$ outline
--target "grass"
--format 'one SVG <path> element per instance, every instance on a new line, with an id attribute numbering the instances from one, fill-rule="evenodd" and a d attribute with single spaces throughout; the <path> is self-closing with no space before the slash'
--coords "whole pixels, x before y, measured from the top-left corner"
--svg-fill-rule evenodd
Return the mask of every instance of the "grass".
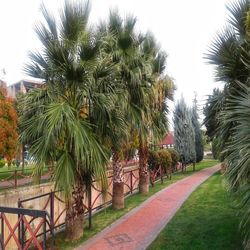
<path id="1" fill-rule="evenodd" d="M 25 166 L 24 171 L 23 173 L 22 171 L 22 167 L 11 166 L 10 168 L 6 167 L 0 168 L 0 180 L 3 180 L 9 177 L 11 177 L 7 180 L 11 180 L 14 179 L 14 172 L 15 170 L 19 171 L 16 173 L 21 174 L 27 176 L 33 175 L 34 167 L 30 166 Z M 48 170 L 47 166 L 45 169 L 44 167 L 43 173 L 47 172 Z M 23 177 L 18 175 L 17 178 L 18 179 L 23 178 Z"/>
<path id="2" fill-rule="evenodd" d="M 242 239 L 239 230 L 240 215 L 237 210 L 233 205 L 232 198 L 225 189 L 224 178 L 217 172 L 198 188 L 189 198 L 157 238 L 147 250 L 209 250 L 236 250 L 243 249 L 241 243 Z"/>
<path id="3" fill-rule="evenodd" d="M 155 183 L 155 186 L 150 188 L 149 193 L 145 195 L 142 195 L 138 193 L 130 196 L 126 198 L 125 205 L 124 209 L 114 211 L 111 207 L 109 207 L 102 211 L 94 215 L 92 219 L 92 228 L 91 230 L 87 228 L 87 220 L 84 226 L 85 227 L 84 236 L 77 241 L 73 242 L 69 242 L 65 241 L 65 236 L 64 232 L 58 233 L 55 238 L 56 244 L 57 249 L 71 249 L 79 245 L 101 231 L 115 221 L 130 211 L 134 208 L 138 206 L 148 198 L 157 192 L 173 183 L 190 175 L 194 173 L 192 170 L 192 165 L 183 173 L 179 172 L 172 175 L 172 180 L 164 180 L 164 183 L 162 184 L 159 182 Z M 208 167 L 210 167 L 218 163 L 216 160 L 205 160 L 200 163 L 196 164 L 196 172 Z"/>

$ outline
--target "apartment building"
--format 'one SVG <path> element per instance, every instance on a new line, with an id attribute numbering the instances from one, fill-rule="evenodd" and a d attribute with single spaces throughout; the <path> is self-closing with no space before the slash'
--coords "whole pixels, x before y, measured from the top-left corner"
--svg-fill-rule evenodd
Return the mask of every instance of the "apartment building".
<path id="1" fill-rule="evenodd" d="M 7 87 L 7 92 L 9 97 L 16 98 L 16 96 L 18 93 L 22 93 L 24 94 L 28 92 L 32 89 L 40 87 L 43 83 L 44 82 L 32 80 L 21 80 Z"/>

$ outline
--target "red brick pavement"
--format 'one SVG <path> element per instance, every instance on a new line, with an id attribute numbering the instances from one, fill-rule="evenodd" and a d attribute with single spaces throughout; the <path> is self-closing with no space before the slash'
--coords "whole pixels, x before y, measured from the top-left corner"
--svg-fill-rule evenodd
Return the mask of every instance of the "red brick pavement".
<path id="1" fill-rule="evenodd" d="M 76 249 L 77 250 L 137 250 L 146 249 L 149 245 L 157 236 L 160 232 L 171 219 L 184 202 L 197 187 L 214 173 L 219 170 L 220 166 L 219 164 L 216 166 L 202 170 L 171 185 L 154 195 L 141 205 L 130 212 L 114 223 L 109 227 L 105 229 Z"/>

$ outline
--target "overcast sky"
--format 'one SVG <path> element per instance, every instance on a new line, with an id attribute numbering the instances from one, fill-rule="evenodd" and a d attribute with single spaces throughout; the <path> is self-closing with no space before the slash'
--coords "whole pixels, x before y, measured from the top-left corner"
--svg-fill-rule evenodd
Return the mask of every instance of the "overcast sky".
<path id="1" fill-rule="evenodd" d="M 138 29 L 144 32 L 148 30 L 152 31 L 163 48 L 168 53 L 167 68 L 167 73 L 174 78 L 177 87 L 176 98 L 180 98 L 181 93 L 190 105 L 194 96 L 194 92 L 196 92 L 199 100 L 204 100 L 206 95 L 211 93 L 212 89 L 220 84 L 214 82 L 213 77 L 213 71 L 211 66 L 206 64 L 203 58 L 208 49 L 210 43 L 214 37 L 217 31 L 221 30 L 226 22 L 226 9 L 225 5 L 229 3 L 229 0 L 136 0 L 92 0 L 91 23 L 95 23 L 100 19 L 105 18 L 108 14 L 110 8 L 116 7 L 120 10 L 121 14 L 131 13 L 138 17 Z M 5 79 L 9 85 L 21 79 L 28 77 L 23 74 L 22 69 L 27 60 L 27 54 L 29 50 L 38 49 L 40 45 L 33 30 L 34 24 L 41 19 L 39 8 L 42 0 L 0 0 L 0 29 L 1 33 L 0 44 L 0 69 L 4 68 L 6 72 Z M 45 5 L 51 10 L 56 11 L 62 4 L 64 0 L 44 0 Z"/>

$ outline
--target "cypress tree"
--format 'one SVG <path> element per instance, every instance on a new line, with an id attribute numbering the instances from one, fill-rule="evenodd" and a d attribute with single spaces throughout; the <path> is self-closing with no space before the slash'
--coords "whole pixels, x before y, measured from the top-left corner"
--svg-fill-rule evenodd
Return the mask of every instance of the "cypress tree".
<path id="1" fill-rule="evenodd" d="M 184 164 L 191 163 L 195 163 L 196 161 L 195 140 L 195 133 L 193 128 L 192 121 L 191 109 L 187 107 L 187 106 L 182 96 L 182 98 L 178 102 L 175 107 L 173 120 L 174 126 L 175 147 L 181 156 L 181 159 Z"/>
<path id="2" fill-rule="evenodd" d="M 192 109 L 192 123 L 195 135 L 195 144 L 196 158 L 196 162 L 201 162 L 199 161 L 203 160 L 204 150 L 203 144 L 202 137 L 201 127 L 198 119 L 199 119 L 198 113 L 197 110 L 197 101 L 195 96 L 194 103 Z"/>

